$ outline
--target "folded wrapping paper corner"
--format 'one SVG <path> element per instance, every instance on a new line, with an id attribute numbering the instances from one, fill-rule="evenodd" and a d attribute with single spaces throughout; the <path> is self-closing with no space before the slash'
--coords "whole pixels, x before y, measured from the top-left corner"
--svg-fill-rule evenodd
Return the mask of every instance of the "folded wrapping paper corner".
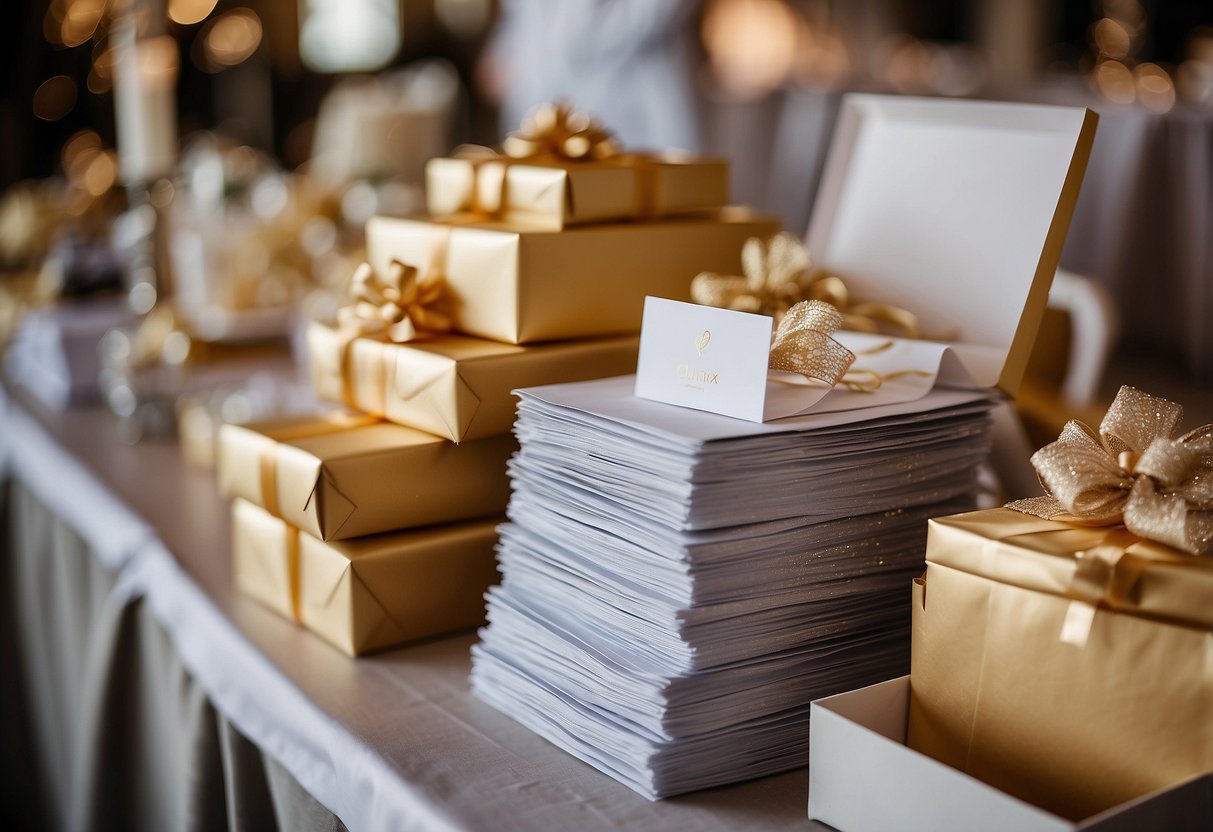
<path id="1" fill-rule="evenodd" d="M 286 618 L 301 624 L 351 656 L 476 626 L 484 621 L 484 593 L 497 579 L 494 554 L 498 518 L 370 536 L 343 542 L 326 543 L 295 528 L 246 501 L 237 499 L 233 505 L 233 570 L 238 589 Z"/>
<path id="2" fill-rule="evenodd" d="M 552 343 L 526 347 L 452 335 L 435 336 L 401 345 L 360 338 L 346 348 L 339 330 L 328 323 L 311 323 L 307 335 L 315 390 L 320 398 L 345 402 L 358 409 L 458 442 L 508 433 L 512 429 L 515 407 L 512 389 L 627 374 L 635 369 L 639 338 L 628 336 Z"/>
<path id="3" fill-rule="evenodd" d="M 549 157 L 526 159 L 487 156 L 432 159 L 426 166 L 427 210 L 438 218 L 465 212 L 478 213 L 487 218 L 556 230 L 587 223 L 633 219 L 648 219 L 711 211 L 729 203 L 728 164 L 725 160 L 654 154 L 626 154 L 599 160 L 560 160 Z"/>
<path id="4" fill-rule="evenodd" d="M 497 519 L 361 538 L 337 543 L 325 543 L 307 535 L 301 535 L 299 616 L 302 624 L 351 656 L 465 629 L 484 623 L 484 593 L 497 579 L 494 551 Z"/>
<path id="5" fill-rule="evenodd" d="M 727 209 L 705 217 L 576 227 L 558 233 L 493 223 L 452 225 L 436 221 L 374 217 L 367 224 L 368 259 L 375 270 L 386 269 L 394 259 L 443 275 L 452 296 L 453 328 L 462 333 L 515 344 L 639 332 L 645 298 L 649 294 L 687 301 L 691 279 L 701 271 L 739 271 L 742 246 L 748 237 L 768 237 L 778 229 L 777 218 L 742 209 Z"/>
<path id="6" fill-rule="evenodd" d="M 298 621 L 298 585 L 299 533 L 284 522 L 246 500 L 236 498 L 232 505 L 232 543 L 233 579 L 238 591 L 253 598 L 285 618 Z"/>
<path id="7" fill-rule="evenodd" d="M 457 445 L 435 435 L 366 417 L 358 425 L 335 427 L 326 419 L 299 419 L 223 427 L 219 447 L 219 483 L 224 494 L 248 500 L 321 540 L 336 540 L 425 525 L 496 515 L 503 511 L 509 497 L 504 465 L 517 446 L 511 436 L 486 438 Z"/>
<path id="8" fill-rule="evenodd" d="M 1008 503 L 1008 508 L 1049 519 L 1057 518 L 1080 524 L 1110 524 L 1123 522 L 1132 533 L 1198 555 L 1213 555 L 1213 424 L 1206 424 L 1178 437 L 1174 435 L 1184 415 L 1182 406 L 1123 385 L 1103 419 L 1097 432 L 1077 420 L 1067 423 L 1059 439 L 1036 452 L 1031 459 L 1047 495 Z"/>

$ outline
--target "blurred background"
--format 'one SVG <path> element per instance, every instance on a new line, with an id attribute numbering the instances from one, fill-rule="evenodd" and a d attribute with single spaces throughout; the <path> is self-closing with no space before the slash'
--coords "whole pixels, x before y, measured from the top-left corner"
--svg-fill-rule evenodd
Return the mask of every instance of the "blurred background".
<path id="1" fill-rule="evenodd" d="M 1203 0 L 440 0 L 8 0 L 0 11 L 0 269 L 13 280 L 44 281 L 47 261 L 56 263 L 56 291 L 71 293 L 113 270 L 109 256 L 140 230 L 130 218 L 133 199 L 173 200 L 172 246 L 177 297 L 199 311 L 198 325 L 222 336 L 230 309 L 258 312 L 238 324 L 254 331 L 317 285 L 334 285 L 347 277 L 368 215 L 421 211 L 424 160 L 462 143 L 497 144 L 533 104 L 564 97 L 597 116 L 629 147 L 677 147 L 730 158 L 734 200 L 777 212 L 792 231 L 805 230 L 840 97 L 850 90 L 1089 106 L 1101 114 L 1096 146 L 1061 265 L 1091 285 L 1115 372 L 1103 372 L 1101 352 L 1095 386 L 1139 380 L 1198 405 L 1213 404 L 1213 210 L 1213 3 Z M 122 66 L 141 81 L 121 94 Z"/>

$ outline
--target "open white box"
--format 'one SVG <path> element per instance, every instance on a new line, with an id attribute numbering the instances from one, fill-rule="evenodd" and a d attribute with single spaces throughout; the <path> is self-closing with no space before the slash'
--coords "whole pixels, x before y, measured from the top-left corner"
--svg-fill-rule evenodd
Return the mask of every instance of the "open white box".
<path id="1" fill-rule="evenodd" d="M 827 412 L 915 401 L 938 384 L 974 388 L 997 388 L 1013 396 L 1021 380 L 1044 310 L 1091 150 L 1098 116 L 1081 108 L 852 94 L 844 98 L 807 237 L 815 264 L 842 278 L 855 300 L 904 307 L 919 317 L 925 341 L 841 332 L 834 337 L 860 356 L 853 367 L 893 377 L 907 370 L 918 371 L 887 382 L 873 393 L 768 380 L 762 401 L 749 403 L 766 421 L 809 412 Z M 665 344 L 689 345 L 711 324 L 687 321 L 688 337 L 668 335 L 650 348 L 646 341 L 651 329 L 670 329 L 667 321 L 645 323 L 638 376 L 646 375 L 644 356 L 662 368 L 690 360 Z M 698 405 L 690 394 L 678 395 L 673 381 L 656 384 L 640 381 L 636 395 L 721 413 L 708 401 Z M 869 355 L 873 346 L 893 344 Z"/>
<path id="2" fill-rule="evenodd" d="M 985 832 L 1091 830 L 1101 832 L 1138 832 L 1142 830 L 1208 830 L 1213 823 L 1213 775 L 1205 775 L 1126 803 L 1078 823 L 1056 816 L 1011 796 L 905 746 L 910 687 L 908 675 L 903 677 L 811 703 L 808 817 L 847 832 L 884 832 L 893 828 L 902 832 L 981 829 Z"/>

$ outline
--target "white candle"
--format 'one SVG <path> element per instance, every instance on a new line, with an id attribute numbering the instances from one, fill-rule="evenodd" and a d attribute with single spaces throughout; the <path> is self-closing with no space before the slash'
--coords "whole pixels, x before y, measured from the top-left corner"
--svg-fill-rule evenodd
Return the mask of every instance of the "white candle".
<path id="1" fill-rule="evenodd" d="M 129 16 L 114 28 L 114 92 L 120 179 L 127 183 L 148 182 L 171 173 L 176 160 L 177 146 L 176 85 L 178 66 L 178 49 L 175 39 L 166 35 L 141 39 L 137 37 L 133 18 Z"/>

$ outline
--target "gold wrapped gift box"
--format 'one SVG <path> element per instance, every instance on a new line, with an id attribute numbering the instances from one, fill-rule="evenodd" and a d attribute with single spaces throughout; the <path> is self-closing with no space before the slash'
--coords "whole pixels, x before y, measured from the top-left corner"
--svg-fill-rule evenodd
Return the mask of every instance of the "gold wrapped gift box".
<path id="1" fill-rule="evenodd" d="M 365 416 L 287 419 L 221 428 L 219 443 L 218 476 L 222 493 L 248 500 L 321 540 L 339 540 L 401 529 L 497 515 L 504 511 L 509 495 L 505 466 L 517 446 L 510 435 L 456 444 L 430 434 Z"/>
<path id="2" fill-rule="evenodd" d="M 1139 538 L 1118 527 L 1077 527 L 1000 508 L 934 520 L 929 525 L 926 577 L 915 586 L 909 733 L 910 746 L 1040 807 L 1077 820 L 1213 768 L 1213 563 Z"/>
<path id="3" fill-rule="evenodd" d="M 286 617 L 297 621 L 351 656 L 477 626 L 484 621 L 484 593 L 497 579 L 494 555 L 497 519 L 376 535 L 330 544 L 297 530 L 250 503 L 238 499 L 233 502 L 233 570 L 238 589 Z"/>
<path id="4" fill-rule="evenodd" d="M 748 237 L 769 237 L 779 229 L 778 219 L 743 209 L 727 209 L 708 218 L 588 226 L 559 231 L 525 230 L 500 224 L 449 224 L 433 221 L 373 217 L 367 224 L 368 260 L 377 274 L 385 274 L 394 259 L 419 269 L 422 274 L 441 274 L 451 289 L 454 327 L 456 331 L 514 344 L 639 332 L 645 296 L 652 295 L 688 301 L 691 281 L 701 271 L 739 274 L 741 248 Z"/>
<path id="5" fill-rule="evenodd" d="M 438 217 L 477 210 L 505 222 L 555 230 L 579 224 L 636 218 L 657 218 L 720 209 L 729 203 L 729 175 L 727 161 L 672 154 L 624 155 L 593 161 L 563 161 L 555 159 L 514 160 L 507 158 L 435 158 L 426 165 L 427 211 Z"/>
<path id="6" fill-rule="evenodd" d="M 341 403 L 457 442 L 510 433 L 516 407 L 511 391 L 518 388 L 593 379 L 635 372 L 639 338 L 631 336 L 520 346 L 448 334 L 401 344 L 363 337 L 350 342 L 335 326 L 317 322 L 310 325 L 307 334 L 314 389 L 320 398 Z"/>

